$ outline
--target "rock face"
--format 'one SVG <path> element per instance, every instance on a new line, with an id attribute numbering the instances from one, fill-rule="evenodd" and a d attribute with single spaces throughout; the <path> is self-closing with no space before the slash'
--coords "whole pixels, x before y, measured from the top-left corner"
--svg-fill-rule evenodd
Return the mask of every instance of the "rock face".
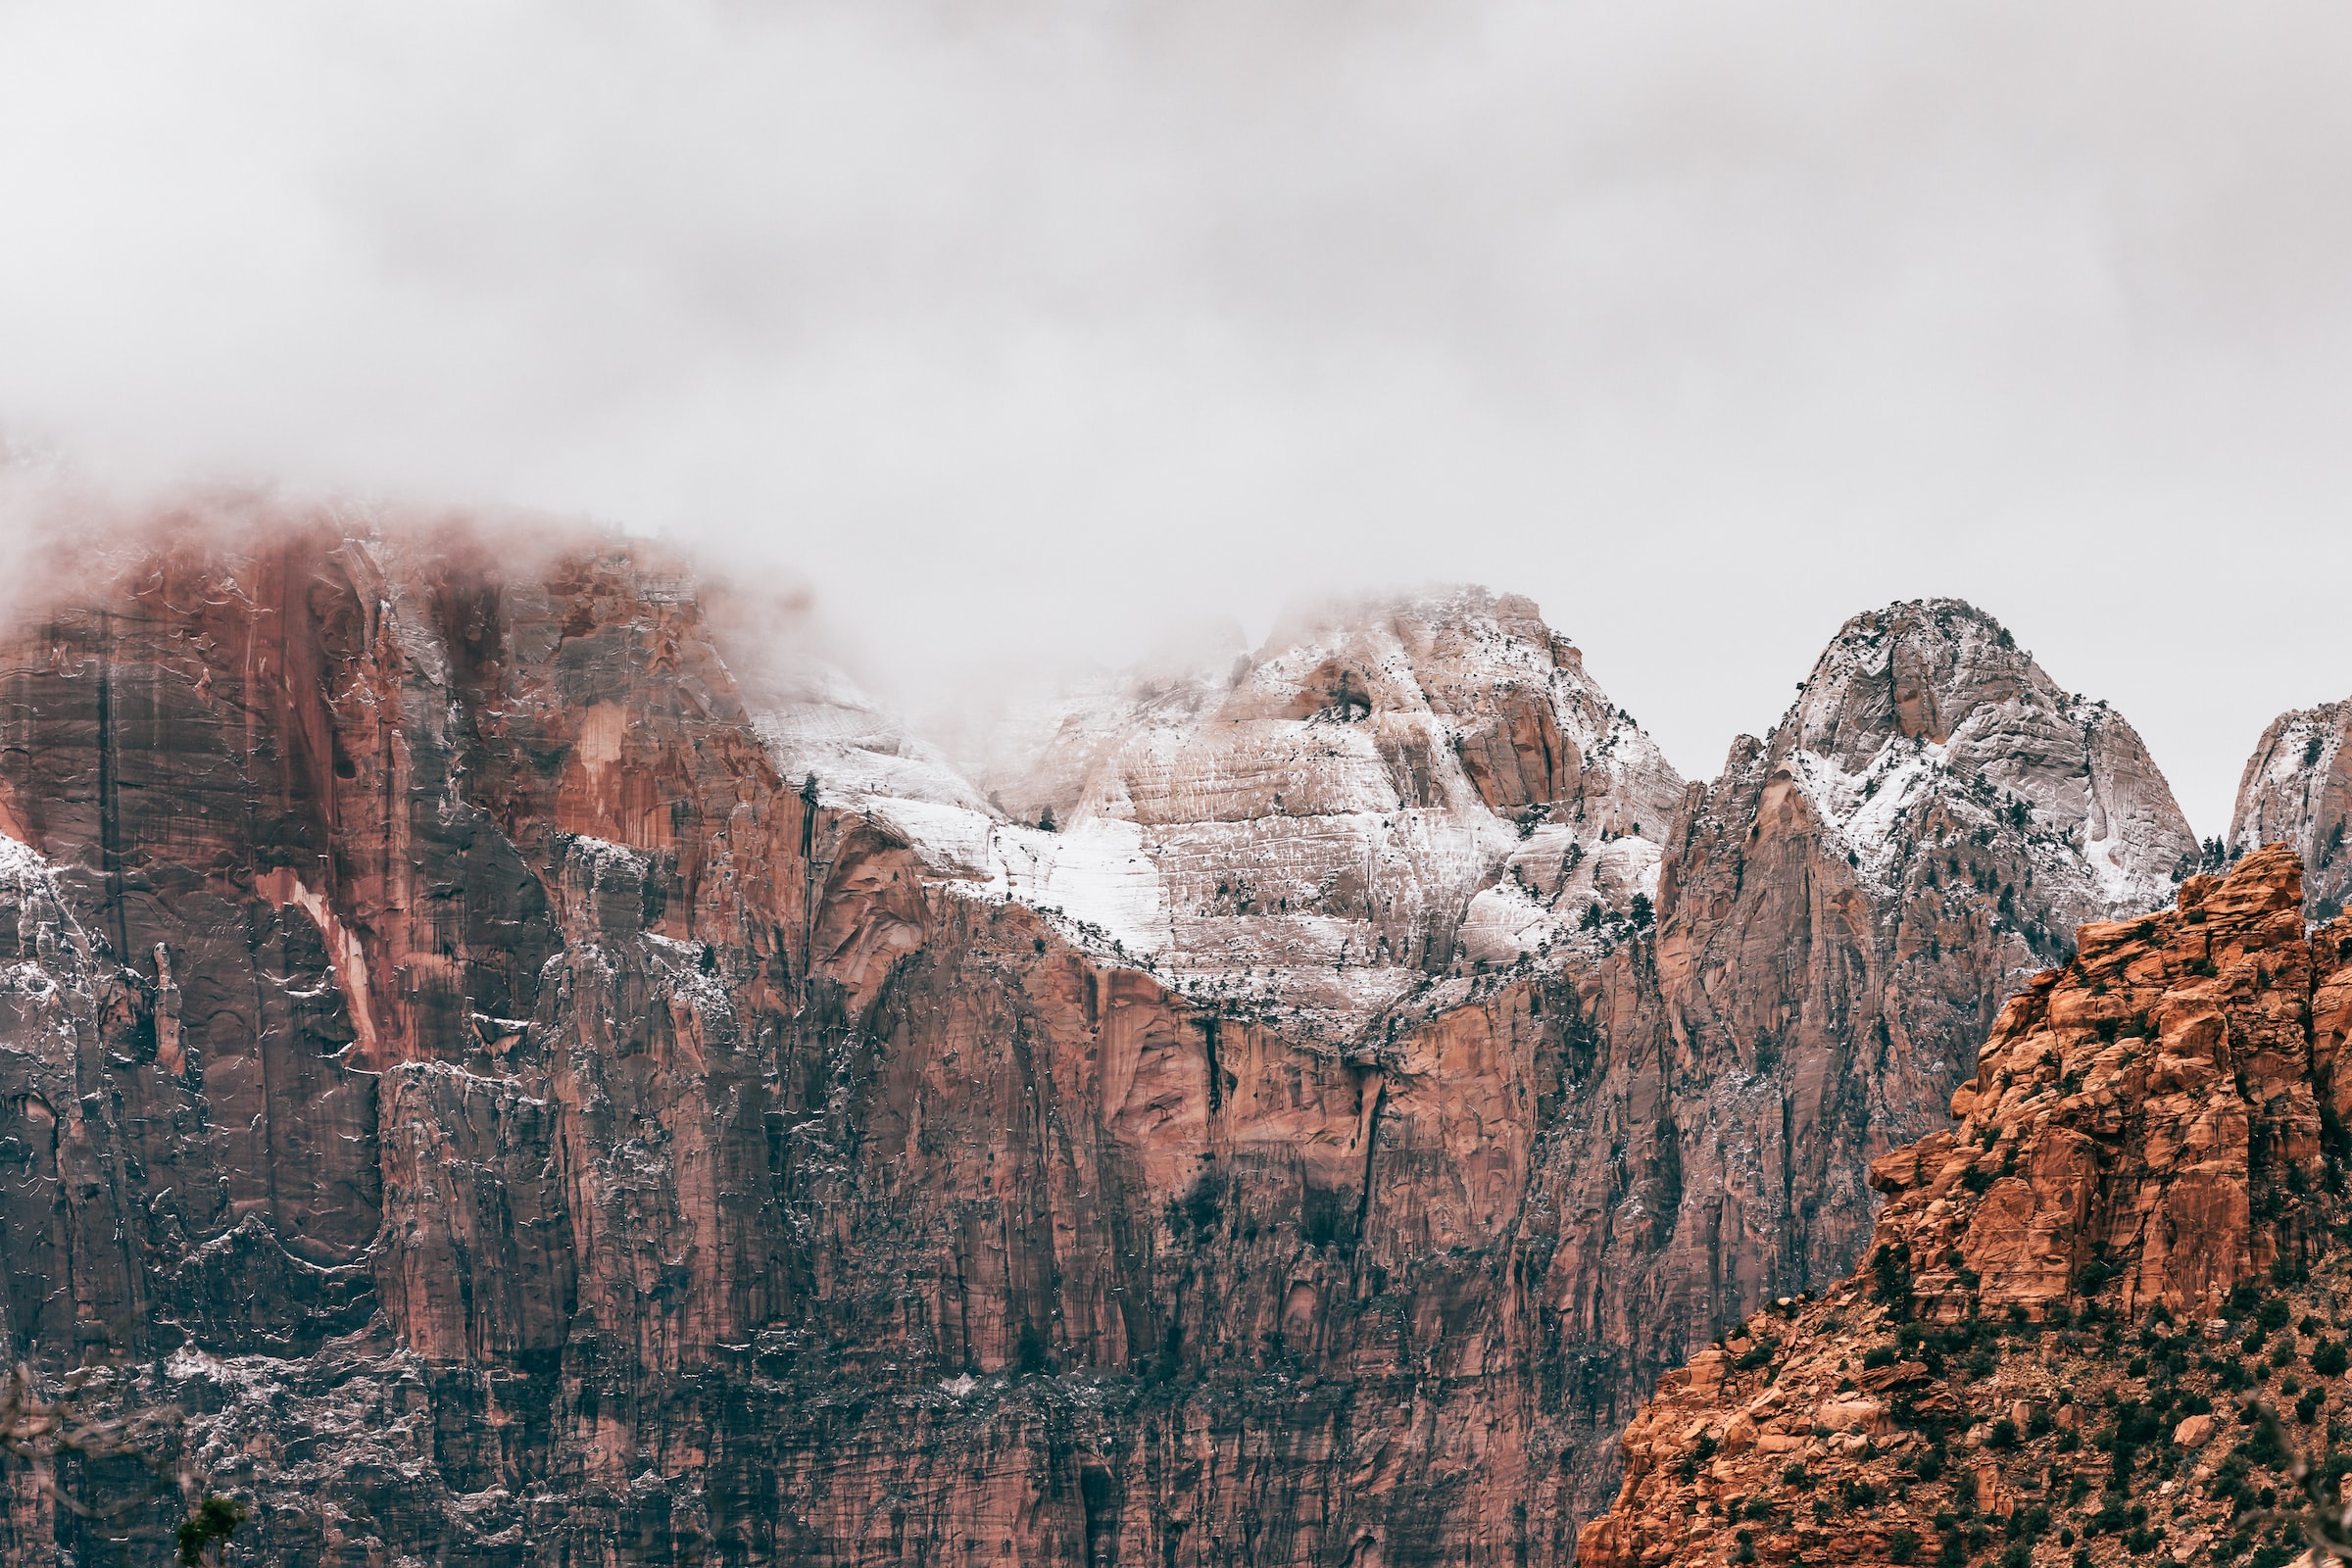
<path id="1" fill-rule="evenodd" d="M 255 1562 L 1516 1563 L 1562 1560 L 1615 1477 L 1614 1435 L 1654 1377 L 1763 1299 L 1842 1272 L 1869 1232 L 1865 1160 L 1929 1128 L 2002 999 L 2064 923 L 2164 887 L 2178 815 L 2120 719 L 2061 698 L 1986 619 L 1956 606 L 1900 607 L 1848 625 L 1788 721 L 1688 793 L 1523 601 L 1465 595 L 1306 619 L 1247 668 L 1152 695 L 1084 748 L 1053 832 L 1016 826 L 843 690 L 749 702 L 679 573 L 617 544 L 433 525 L 189 517 L 0 643 L 0 1244 L 12 1347 L 50 1371 L 86 1359 L 93 1404 L 184 1406 L 193 1462 L 255 1509 L 237 1549 Z M 135 1558 L 171 1510 L 85 1519 L 55 1498 L 139 1502 L 144 1475 L 101 1464 L 10 1470 L 0 1561 Z"/>
<path id="2" fill-rule="evenodd" d="M 2262 844 L 2286 843 L 2295 849 L 2305 863 L 2307 897 L 2316 918 L 2332 919 L 2352 897 L 2352 851 L 2345 838 L 2352 830 L 2352 749 L 2344 744 L 2352 724 L 2352 704 L 2336 703 L 2282 714 L 2267 728 L 2241 776 L 2228 844 L 2239 852 Z"/>
<path id="3" fill-rule="evenodd" d="M 1841 1277 L 1868 1238 L 1876 1203 L 1863 1179 L 1871 1158 L 1945 1124 L 1945 1105 L 2004 1001 L 2077 921 L 2148 907 L 2194 844 L 2168 789 L 2120 716 L 2063 695 L 1989 616 L 1949 601 L 1896 606 L 1848 621 L 1769 738 L 1736 742 L 1724 776 L 1692 792 L 1666 850 L 1656 940 L 1631 946 L 1577 982 L 1592 1054 L 1575 1059 L 1525 1212 L 1523 1240 L 1544 1261 L 1532 1310 L 1553 1316 L 1546 1332 L 1575 1349 L 1582 1396 L 1561 1429 L 1577 1510 L 1597 1509 L 1615 1486 L 1611 1437 L 1653 1381 L 1756 1304 Z"/>
<path id="4" fill-rule="evenodd" d="M 1590 1568 L 1676 1562 L 1904 1561 L 1936 1548 L 1958 1562 L 2004 1535 L 2034 1560 L 2059 1561 L 2079 1541 L 2096 1563 L 2164 1550 L 2177 1560 L 2231 1561 L 2272 1531 L 2256 1504 L 2300 1503 L 2276 1438 L 2234 1420 L 2247 1388 L 2291 1413 L 2289 1443 L 2339 1442 L 2352 1280 L 2342 1251 L 2346 1039 L 2352 1027 L 2352 925 L 2305 934 L 2298 857 L 2273 845 L 2223 878 L 2188 878 L 2174 912 L 2083 927 L 2080 955 L 2012 1000 L 1952 1106 L 1958 1125 L 1877 1161 L 1872 1181 L 1888 1195 L 1868 1263 L 1819 1300 L 1783 1300 L 1662 1380 L 1658 1398 L 1626 1430 L 1626 1487 L 1613 1509 L 1585 1528 L 1579 1559 Z M 2133 1480 L 2143 1452 L 2158 1486 Z"/>
<path id="5" fill-rule="evenodd" d="M 318 524 L 210 536 L 197 518 L 187 545 L 132 554 L 72 604 L 19 629 L 0 655 L 0 810 L 8 820 L 20 1004 L 1 1056 L 14 1348 L 52 1363 L 78 1354 L 147 1370 L 123 1397 L 183 1396 L 218 1418 L 192 1434 L 222 1480 L 270 1501 L 253 1538 L 265 1560 L 325 1560 L 380 1548 L 482 1553 L 524 1504 L 478 1495 L 530 1473 L 601 1489 L 641 1473 L 622 1429 L 653 1440 L 693 1369 L 775 1315 L 781 1293 L 768 1123 L 779 1017 L 801 990 L 804 880 L 789 873 L 802 828 L 673 582 L 594 551 L 551 551 L 534 570 L 510 568 L 476 536 L 355 536 Z M 105 1549 L 106 1529 L 53 1509 L 36 1487 L 13 1518 L 15 1562 Z M 262 1417 L 299 1389 L 315 1415 L 290 1422 Z M 648 1401 L 624 1421 L 611 1400 Z"/>

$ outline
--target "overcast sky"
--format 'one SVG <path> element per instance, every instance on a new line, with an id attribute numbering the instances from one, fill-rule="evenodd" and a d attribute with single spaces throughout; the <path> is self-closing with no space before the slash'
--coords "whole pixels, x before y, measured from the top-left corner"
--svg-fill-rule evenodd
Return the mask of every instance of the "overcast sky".
<path id="1" fill-rule="evenodd" d="M 1133 657 L 1174 617 L 1230 614 L 1259 634 L 1294 594 L 1457 578 L 1531 594 L 1688 774 L 1712 774 L 1734 733 L 1767 727 L 1842 617 L 1887 599 L 1957 593 L 2001 615 L 2064 685 L 2113 699 L 2145 734 L 2200 831 L 2220 831 L 2243 758 L 2278 710 L 2351 695 L 2352 10 L 2332 5 L 1220 3 L 508 4 L 64 6 L 0 2 L 0 425 L 135 480 L 245 476 L 554 509 L 690 537 L 808 582 L 872 672 L 915 701 L 1013 660 Z"/>

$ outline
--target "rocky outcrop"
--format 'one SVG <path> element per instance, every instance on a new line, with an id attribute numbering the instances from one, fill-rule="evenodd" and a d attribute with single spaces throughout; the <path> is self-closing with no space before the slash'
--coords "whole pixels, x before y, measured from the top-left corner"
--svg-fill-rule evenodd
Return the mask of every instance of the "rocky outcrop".
<path id="1" fill-rule="evenodd" d="M 51 1372 L 86 1357 L 91 1399 L 184 1405 L 191 1459 L 256 1510 L 238 1549 L 260 1562 L 1273 1562 L 1560 1561 L 1614 1476 L 1614 1435 L 1653 1377 L 1761 1300 L 1840 1272 L 1869 1231 L 1865 1161 L 1931 1124 L 2001 1000 L 2073 911 L 2103 912 L 2163 880 L 2169 800 L 2113 715 L 2071 706 L 1980 615 L 1904 606 L 1850 625 L 1793 716 L 1713 786 L 1686 793 L 1524 602 L 1468 595 L 1305 621 L 1247 668 L 1154 697 L 1091 751 L 1053 831 L 1017 826 L 841 688 L 748 700 L 687 582 L 635 546 L 438 523 L 198 515 L 114 561 L 0 645 L 0 879 L 17 933 L 0 1043 L 0 1208 L 15 1347 Z M 7 1561 L 108 1554 L 112 1538 L 14 1471 Z M 94 1469 L 51 1478 L 77 1496 L 137 1503 L 136 1478 Z"/>
<path id="2" fill-rule="evenodd" d="M 1737 742 L 1723 777 L 1693 789 L 1665 850 L 1655 938 L 1625 948 L 1577 983 L 1589 1053 L 1574 1060 L 1517 1244 L 1542 1270 L 1529 1304 L 1550 1341 L 1575 1346 L 1582 1396 L 1555 1427 L 1575 1512 L 1599 1508 L 1616 1484 L 1614 1433 L 1656 1379 L 1760 1302 L 1838 1279 L 1860 1254 L 1878 1205 L 1863 1177 L 1872 1158 L 1946 1124 L 1946 1103 L 2004 1002 L 2078 921 L 2147 907 L 2193 847 L 2186 824 L 2128 725 L 2109 710 L 2063 694 L 1994 620 L 1963 605 L 1942 601 L 1895 606 L 1848 621 L 1768 738 Z"/>
<path id="3" fill-rule="evenodd" d="M 2352 899 L 2352 848 L 2345 841 L 2352 828 L 2352 749 L 2344 744 L 2352 724 L 2352 704 L 2336 703 L 2281 714 L 2269 725 L 2240 777 L 2228 845 L 2236 854 L 2259 845 L 2283 842 L 2294 848 L 2304 862 L 2310 911 L 2319 919 L 2333 919 Z"/>
<path id="4" fill-rule="evenodd" d="M 2012 1000 L 1952 1106 L 1958 1125 L 1877 1161 L 1872 1180 L 1888 1195 L 1868 1263 L 1817 1300 L 1782 1298 L 1670 1376 L 1625 1436 L 1626 1485 L 1614 1508 L 1585 1528 L 1580 1558 L 1589 1568 L 1674 1562 L 1908 1561 L 1931 1549 L 1959 1562 L 2005 1536 L 2017 1560 L 2117 1561 L 2163 1546 L 2176 1560 L 2232 1561 L 2275 1529 L 2259 1508 L 2301 1503 L 2277 1435 L 2240 1410 L 2251 1392 L 2287 1409 L 2289 1444 L 2336 1440 L 2352 1279 L 2332 1245 L 2343 1218 L 2342 1053 L 2352 1018 L 2352 927 L 2305 933 L 2298 857 L 2277 845 L 2249 857 L 2225 879 L 2191 876 L 2171 912 L 2082 928 L 2080 955 Z"/>

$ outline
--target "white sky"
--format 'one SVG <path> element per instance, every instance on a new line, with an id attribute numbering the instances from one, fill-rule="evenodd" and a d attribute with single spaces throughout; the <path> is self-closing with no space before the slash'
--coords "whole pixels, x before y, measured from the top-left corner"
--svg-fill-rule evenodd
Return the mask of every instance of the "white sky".
<path id="1" fill-rule="evenodd" d="M 1261 631 L 1294 593 L 1451 578 L 1531 593 L 1687 773 L 1713 773 L 1733 733 L 1766 727 L 1843 616 L 1894 597 L 1957 593 L 2001 615 L 2062 683 L 2113 699 L 2143 731 L 2200 831 L 2220 831 L 2246 752 L 2276 710 L 2352 694 L 2352 13 L 2339 5 L 1227 3 L 495 4 L 61 6 L 0 1 L 0 424 L 124 477 L 254 476 L 555 509 L 691 537 L 810 583 L 876 673 L 917 702 L 1018 661 L 1131 658 L 1177 617 L 1229 614 Z"/>

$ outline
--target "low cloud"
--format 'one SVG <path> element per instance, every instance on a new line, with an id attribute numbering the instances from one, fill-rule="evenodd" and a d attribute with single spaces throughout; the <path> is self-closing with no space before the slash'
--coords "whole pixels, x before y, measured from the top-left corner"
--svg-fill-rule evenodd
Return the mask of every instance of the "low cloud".
<path id="1" fill-rule="evenodd" d="M 2335 423 L 2352 348 L 2349 302 L 2352 16 L 2322 6 L 1825 5 L 943 3 L 14 8 L 0 14 L 0 427 L 122 482 L 266 480 L 576 514 L 681 539 L 720 571 L 808 585 L 877 683 L 917 701 L 950 671 L 1136 658 L 1173 627 L 1232 616 L 1260 632 L 1292 595 L 1467 577 L 1532 595 L 1689 773 L 1711 773 L 1733 732 L 1763 728 L 1844 614 L 1888 598 L 1958 592 L 2001 614 L 2064 683 L 2113 698 L 2146 733 L 2201 830 L 2219 830 L 2241 758 L 2277 709 L 2352 693 L 2352 653 L 2332 628 L 2351 547 L 2340 514 L 2352 464 Z"/>

